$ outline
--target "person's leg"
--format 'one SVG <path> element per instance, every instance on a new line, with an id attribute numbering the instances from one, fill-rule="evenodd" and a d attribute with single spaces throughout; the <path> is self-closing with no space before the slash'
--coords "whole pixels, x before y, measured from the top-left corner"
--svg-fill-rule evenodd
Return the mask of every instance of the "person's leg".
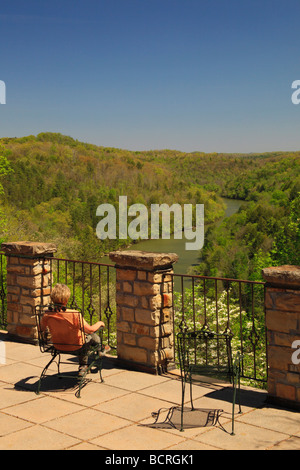
<path id="1" fill-rule="evenodd" d="M 102 356 L 108 353 L 111 349 L 109 345 L 102 346 L 100 338 L 98 334 L 94 333 L 90 335 L 89 334 L 86 340 L 86 345 L 87 343 L 90 347 L 94 347 L 97 346 L 96 350 L 99 351 L 99 355 Z"/>
<path id="2" fill-rule="evenodd" d="M 82 347 L 78 352 L 79 360 L 79 369 L 80 371 L 84 371 L 88 366 L 88 358 L 90 350 L 95 347 L 100 351 L 101 349 L 101 344 L 99 336 L 95 333 L 86 336 L 85 344 Z"/>
<path id="3" fill-rule="evenodd" d="M 79 370 L 80 370 L 88 366 L 88 351 L 86 345 L 83 345 L 81 349 L 77 352 L 79 363 Z"/>
<path id="4" fill-rule="evenodd" d="M 100 350 L 101 348 L 101 343 L 99 335 L 95 333 L 91 333 L 93 334 L 88 335 L 86 339 L 86 344 L 89 345 L 89 349 L 91 349 L 93 347 L 98 347 L 96 348 Z"/>

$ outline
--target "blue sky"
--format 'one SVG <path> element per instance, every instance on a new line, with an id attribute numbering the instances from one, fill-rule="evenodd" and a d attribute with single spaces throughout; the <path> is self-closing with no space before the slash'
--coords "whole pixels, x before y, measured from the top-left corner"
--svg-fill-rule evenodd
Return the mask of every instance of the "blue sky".
<path id="1" fill-rule="evenodd" d="M 46 131 L 62 133 L 82 141 L 100 145 L 135 150 L 170 148 L 185 151 L 226 152 L 261 152 L 279 150 L 300 150 L 300 105 L 294 105 L 291 100 L 293 80 L 300 80 L 300 35 L 299 30 L 300 0 L 51 0 L 0 0 L 0 79 L 6 83 L 6 105 L 0 105 L 0 136 L 22 136 Z"/>

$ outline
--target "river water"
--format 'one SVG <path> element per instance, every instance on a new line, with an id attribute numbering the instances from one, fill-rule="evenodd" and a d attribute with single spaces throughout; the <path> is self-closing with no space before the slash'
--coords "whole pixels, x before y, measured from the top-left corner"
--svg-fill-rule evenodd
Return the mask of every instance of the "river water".
<path id="1" fill-rule="evenodd" d="M 138 250 L 151 252 L 168 253 L 175 253 L 179 256 L 178 262 L 174 264 L 174 272 L 178 274 L 186 274 L 191 266 L 200 264 L 201 258 L 201 251 L 197 250 L 186 250 L 185 245 L 187 240 L 183 237 L 180 239 L 174 239 L 171 235 L 170 239 L 155 239 L 144 240 L 130 246 L 127 250 Z M 238 211 L 243 201 L 223 198 L 224 203 L 226 204 L 226 208 L 224 218 L 225 218 L 230 216 Z M 107 255 L 100 262 L 111 264 L 111 261 Z M 217 222 L 221 224 L 221 221 Z"/>

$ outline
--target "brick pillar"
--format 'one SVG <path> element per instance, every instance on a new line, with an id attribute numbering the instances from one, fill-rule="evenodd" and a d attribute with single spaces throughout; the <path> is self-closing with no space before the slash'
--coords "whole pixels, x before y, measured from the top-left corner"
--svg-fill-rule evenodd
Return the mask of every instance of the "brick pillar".
<path id="1" fill-rule="evenodd" d="M 131 250 L 133 251 L 118 251 L 110 253 L 110 259 L 116 263 L 116 272 L 117 334 L 117 345 L 118 359 L 130 367 L 148 372 L 157 373 L 174 367 L 173 347 L 174 343 L 173 328 L 172 288 L 173 284 L 172 274 L 173 270 L 173 263 L 178 260 L 178 255 L 170 253 L 151 253 Z"/>
<path id="2" fill-rule="evenodd" d="M 266 310 L 267 342 L 268 364 L 268 400 L 273 403 L 298 409 L 300 409 L 300 364 L 298 364 L 300 357 L 300 349 L 298 354 L 297 352 L 300 346 L 295 347 L 295 341 L 300 341 L 300 266 L 286 266 L 272 267 L 263 269 L 263 276 L 267 283 L 266 288 L 265 306 Z"/>
<path id="3" fill-rule="evenodd" d="M 45 259 L 46 256 L 51 257 L 56 250 L 55 245 L 47 243 L 21 242 L 15 242 L 11 243 L 3 243 L 1 249 L 5 252 L 7 259 L 7 332 L 15 339 L 23 342 L 36 343 L 37 339 L 36 321 L 34 316 L 35 312 L 35 307 L 40 304 L 45 304 L 49 303 L 50 286 L 51 280 L 50 261 Z"/>

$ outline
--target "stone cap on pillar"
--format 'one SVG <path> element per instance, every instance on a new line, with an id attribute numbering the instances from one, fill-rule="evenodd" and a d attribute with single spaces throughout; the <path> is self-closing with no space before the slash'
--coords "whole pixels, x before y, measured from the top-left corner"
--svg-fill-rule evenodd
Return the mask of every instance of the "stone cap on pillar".
<path id="1" fill-rule="evenodd" d="M 123 251 L 120 250 L 109 253 L 110 259 L 118 266 L 133 268 L 150 271 L 171 268 L 173 264 L 178 261 L 178 255 L 175 253 L 164 253 L 148 252 L 135 250 L 131 250 Z"/>
<path id="2" fill-rule="evenodd" d="M 268 284 L 276 287 L 293 288 L 300 289 L 300 266 L 286 265 L 281 266 L 264 268 L 262 271 L 263 278 L 265 279 Z"/>
<path id="3" fill-rule="evenodd" d="M 8 255 L 35 257 L 52 256 L 57 250 L 56 244 L 50 243 L 45 243 L 25 241 L 21 241 L 19 242 L 9 242 L 1 244 L 1 248 L 7 256 Z"/>

